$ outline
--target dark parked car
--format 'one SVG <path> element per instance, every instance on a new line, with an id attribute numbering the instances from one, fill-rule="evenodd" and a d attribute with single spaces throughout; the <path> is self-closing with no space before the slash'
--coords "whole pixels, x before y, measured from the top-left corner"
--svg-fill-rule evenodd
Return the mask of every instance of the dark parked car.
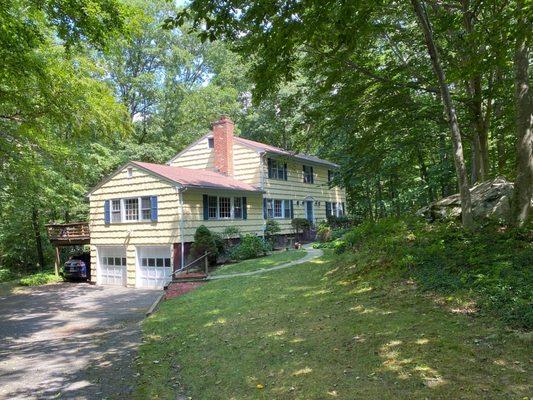
<path id="1" fill-rule="evenodd" d="M 62 274 L 65 280 L 90 280 L 91 273 L 90 264 L 90 253 L 84 253 L 79 255 L 70 257 L 68 261 L 64 263 Z"/>

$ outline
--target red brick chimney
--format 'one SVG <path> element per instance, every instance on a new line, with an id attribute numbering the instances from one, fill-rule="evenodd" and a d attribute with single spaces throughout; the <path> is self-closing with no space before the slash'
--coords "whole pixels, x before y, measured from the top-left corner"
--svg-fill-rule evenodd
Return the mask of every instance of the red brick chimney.
<path id="1" fill-rule="evenodd" d="M 234 123 L 226 116 L 222 116 L 220 119 L 212 124 L 212 128 L 214 141 L 214 164 L 215 170 L 226 175 L 231 176 L 233 175 L 233 141 Z"/>

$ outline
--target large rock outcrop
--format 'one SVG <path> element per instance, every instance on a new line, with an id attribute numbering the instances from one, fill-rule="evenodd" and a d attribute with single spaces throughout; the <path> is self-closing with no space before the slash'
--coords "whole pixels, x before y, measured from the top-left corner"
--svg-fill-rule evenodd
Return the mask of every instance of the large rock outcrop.
<path id="1" fill-rule="evenodd" d="M 510 218 L 510 203 L 514 187 L 512 183 L 501 177 L 496 178 L 476 185 L 470 189 L 472 205 L 472 212 L 474 220 L 492 219 L 507 222 Z M 424 217 L 430 221 L 456 219 L 460 219 L 461 215 L 461 208 L 459 194 L 454 195 L 444 198 L 418 210 L 416 214 Z"/>

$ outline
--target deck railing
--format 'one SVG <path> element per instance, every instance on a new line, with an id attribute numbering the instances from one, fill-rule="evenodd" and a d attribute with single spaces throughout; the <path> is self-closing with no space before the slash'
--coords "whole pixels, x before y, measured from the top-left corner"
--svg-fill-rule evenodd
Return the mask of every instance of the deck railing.
<path id="1" fill-rule="evenodd" d="M 54 224 L 50 224 L 46 225 L 48 235 L 51 242 L 55 244 L 85 244 L 89 243 L 90 237 L 89 225 L 88 222 L 74 222 L 76 223 Z"/>

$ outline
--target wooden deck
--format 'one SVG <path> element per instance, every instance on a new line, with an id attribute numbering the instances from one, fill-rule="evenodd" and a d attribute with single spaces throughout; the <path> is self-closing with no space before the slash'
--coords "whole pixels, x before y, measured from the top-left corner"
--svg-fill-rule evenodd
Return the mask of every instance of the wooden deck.
<path id="1" fill-rule="evenodd" d="M 56 247 L 65 246 L 89 244 L 90 242 L 90 234 L 88 222 L 74 222 L 76 223 L 54 224 L 50 224 L 46 225 L 48 235 L 51 243 Z"/>

